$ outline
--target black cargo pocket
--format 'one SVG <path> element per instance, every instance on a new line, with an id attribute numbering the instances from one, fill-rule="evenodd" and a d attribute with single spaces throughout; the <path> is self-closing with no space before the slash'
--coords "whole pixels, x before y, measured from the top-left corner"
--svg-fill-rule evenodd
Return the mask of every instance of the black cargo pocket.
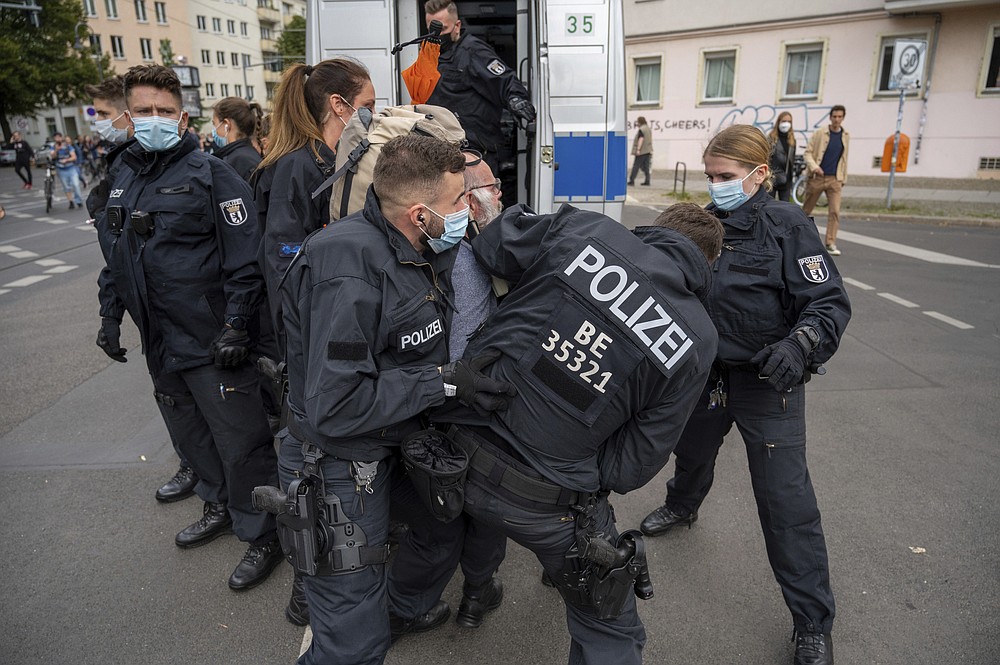
<path id="1" fill-rule="evenodd" d="M 389 326 L 388 345 L 395 360 L 401 364 L 414 361 L 428 356 L 441 344 L 445 343 L 446 338 L 444 320 L 434 303 L 433 295 L 430 291 L 420 294 L 411 299 L 398 308 L 389 313 Z"/>

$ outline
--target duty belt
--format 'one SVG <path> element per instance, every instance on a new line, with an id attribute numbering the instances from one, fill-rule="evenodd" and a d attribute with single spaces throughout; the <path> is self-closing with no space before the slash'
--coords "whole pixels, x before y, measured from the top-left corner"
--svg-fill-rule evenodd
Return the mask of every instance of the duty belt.
<path id="1" fill-rule="evenodd" d="M 490 449 L 494 447 L 502 448 L 507 446 L 487 428 L 453 426 L 449 432 L 453 439 L 469 456 L 469 471 L 470 477 L 486 480 L 489 484 L 516 498 L 547 508 L 558 506 L 567 507 L 580 504 L 588 495 L 583 493 L 572 491 L 540 478 L 532 477 L 526 467 L 524 472 L 515 467 L 516 462 L 504 460 Z"/>

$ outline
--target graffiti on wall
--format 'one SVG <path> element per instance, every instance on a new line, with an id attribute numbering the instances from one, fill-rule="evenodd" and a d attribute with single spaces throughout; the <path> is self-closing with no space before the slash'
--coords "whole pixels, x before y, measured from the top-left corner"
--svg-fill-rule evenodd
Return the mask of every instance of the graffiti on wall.
<path id="1" fill-rule="evenodd" d="M 735 124 L 750 124 L 766 132 L 771 130 L 780 114 L 787 111 L 792 114 L 794 131 L 799 138 L 806 140 L 811 133 L 827 122 L 831 105 L 813 105 L 803 103 L 794 105 L 776 106 L 768 104 L 747 106 L 729 109 L 717 123 L 712 117 L 696 118 L 692 117 L 667 119 L 654 117 L 653 112 L 649 112 L 647 120 L 654 135 L 678 132 L 695 132 L 705 135 L 710 135 L 716 131 Z M 630 119 L 627 124 L 629 132 L 637 126 L 634 119 Z M 630 115 L 636 118 L 643 114 L 634 112 Z"/>

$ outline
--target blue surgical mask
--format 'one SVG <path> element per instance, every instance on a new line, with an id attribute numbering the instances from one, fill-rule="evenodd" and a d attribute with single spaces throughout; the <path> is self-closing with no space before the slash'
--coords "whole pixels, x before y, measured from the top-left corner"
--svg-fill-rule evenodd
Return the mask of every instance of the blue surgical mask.
<path id="1" fill-rule="evenodd" d="M 228 138 L 218 134 L 218 127 L 225 123 L 220 123 L 214 126 L 211 134 L 214 144 L 218 147 L 224 147 L 228 142 Z M 227 136 L 228 134 L 228 128 L 227 130 Z"/>
<path id="2" fill-rule="evenodd" d="M 147 117 L 133 117 L 132 121 L 135 129 L 135 137 L 143 149 L 149 152 L 155 152 L 168 150 L 178 145 L 181 139 L 179 135 L 179 119 L 166 118 L 154 115 Z"/>
<path id="3" fill-rule="evenodd" d="M 468 204 L 464 209 L 445 215 L 441 215 L 424 205 L 430 212 L 444 220 L 444 230 L 440 238 L 432 238 L 425 230 L 423 231 L 428 240 L 428 246 L 436 253 L 441 253 L 457 245 L 465 235 L 469 220 L 469 208 Z"/>
<path id="4" fill-rule="evenodd" d="M 123 143 L 127 137 L 127 129 L 122 129 L 113 127 L 113 123 L 119 120 L 124 115 L 124 111 L 117 118 L 113 119 L 96 120 L 94 124 L 96 132 L 105 140 L 117 145 Z"/>
<path id="5" fill-rule="evenodd" d="M 743 182 L 761 167 L 757 166 L 749 173 L 744 178 L 717 183 L 709 183 L 709 192 L 712 200 L 718 209 L 729 211 L 735 210 L 749 199 L 750 195 L 745 192 L 743 188 Z"/>

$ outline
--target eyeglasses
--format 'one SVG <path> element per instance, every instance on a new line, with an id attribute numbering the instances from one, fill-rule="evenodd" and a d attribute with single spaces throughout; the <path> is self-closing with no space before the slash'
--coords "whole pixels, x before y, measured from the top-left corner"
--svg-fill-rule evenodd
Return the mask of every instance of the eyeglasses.
<path id="1" fill-rule="evenodd" d="M 478 185 L 467 189 L 466 193 L 479 189 L 491 187 L 494 191 L 493 194 L 499 194 L 501 191 L 501 181 L 498 177 L 494 182 L 485 184 Z"/>

